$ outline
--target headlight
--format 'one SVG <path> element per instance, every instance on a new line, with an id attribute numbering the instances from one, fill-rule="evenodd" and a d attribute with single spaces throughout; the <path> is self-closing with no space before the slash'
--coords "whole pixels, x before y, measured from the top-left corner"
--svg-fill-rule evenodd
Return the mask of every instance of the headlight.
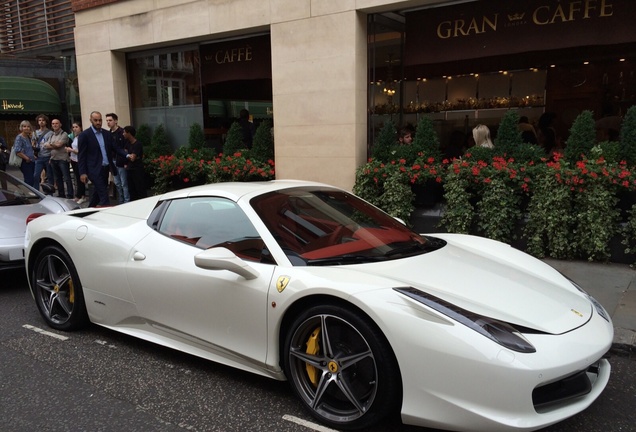
<path id="1" fill-rule="evenodd" d="M 524 353 L 534 353 L 536 350 L 529 341 L 514 328 L 510 324 L 487 317 L 468 311 L 425 292 L 412 287 L 401 287 L 393 289 L 431 308 L 468 327 L 502 346 L 514 351 Z"/>
<path id="2" fill-rule="evenodd" d="M 599 315 L 608 322 L 610 322 L 609 315 L 602 305 L 593 297 L 590 295 L 575 282 L 568 278 L 567 278 L 573 285 L 576 288 L 588 298 L 593 305 Z"/>

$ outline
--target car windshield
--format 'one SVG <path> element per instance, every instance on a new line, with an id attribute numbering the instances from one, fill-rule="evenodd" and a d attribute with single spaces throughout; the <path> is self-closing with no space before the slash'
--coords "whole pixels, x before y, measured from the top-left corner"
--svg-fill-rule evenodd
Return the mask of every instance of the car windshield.
<path id="1" fill-rule="evenodd" d="M 395 219 L 351 194 L 339 190 L 307 188 L 291 188 L 262 195 L 252 199 L 250 203 L 294 265 L 335 265 L 365 263 L 395 259 L 426 253 L 444 246 L 445 241 L 420 235 L 412 231 Z"/>
<path id="2" fill-rule="evenodd" d="M 27 204 L 34 204 L 40 201 L 41 197 L 24 184 L 3 172 L 0 172 L 0 206 L 9 206 Z"/>

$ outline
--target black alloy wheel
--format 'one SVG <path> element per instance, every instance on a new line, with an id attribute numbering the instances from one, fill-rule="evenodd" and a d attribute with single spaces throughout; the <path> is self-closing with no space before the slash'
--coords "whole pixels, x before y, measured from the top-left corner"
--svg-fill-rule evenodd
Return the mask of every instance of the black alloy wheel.
<path id="1" fill-rule="evenodd" d="M 33 266 L 30 280 L 37 306 L 42 316 L 48 325 L 53 328 L 66 331 L 75 330 L 85 326 L 89 322 L 80 281 L 74 265 L 68 254 L 60 246 L 47 246 L 38 254 Z"/>
<path id="2" fill-rule="evenodd" d="M 384 336 L 368 317 L 362 317 L 346 308 L 339 306 L 326 305 L 314 307 L 303 313 L 296 319 L 287 335 L 284 348 L 284 365 L 287 378 L 304 404 L 319 421 L 337 429 L 361 429 L 377 423 L 398 407 L 401 400 L 401 388 L 400 375 L 395 357 Z"/>

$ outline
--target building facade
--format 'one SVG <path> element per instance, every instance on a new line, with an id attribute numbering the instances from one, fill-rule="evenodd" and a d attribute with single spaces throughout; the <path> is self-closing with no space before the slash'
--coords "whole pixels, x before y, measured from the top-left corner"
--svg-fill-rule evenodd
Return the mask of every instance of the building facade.
<path id="1" fill-rule="evenodd" d="M 80 113 L 74 52 L 74 14 L 70 0 L 45 1 L 41 0 L 14 0 L 2 2 L 2 14 L 0 18 L 0 134 L 11 143 L 17 134 L 20 121 L 29 120 L 33 122 L 37 114 L 45 114 L 51 117 L 58 117 L 66 126 L 79 117 Z"/>
<path id="2" fill-rule="evenodd" d="M 87 120 L 91 111 L 117 112 L 122 124 L 164 124 L 174 147 L 187 144 L 188 127 L 195 122 L 202 124 L 212 145 L 217 145 L 228 125 L 241 108 L 248 108 L 256 122 L 270 117 L 274 122 L 277 178 L 298 178 L 326 182 L 351 190 L 357 168 L 366 161 L 377 130 L 388 119 L 397 125 L 416 124 L 420 115 L 432 116 L 443 139 L 459 129 L 465 132 L 478 121 L 496 125 L 504 110 L 513 108 L 534 119 L 547 110 L 559 110 L 564 135 L 574 115 L 584 109 L 619 114 L 630 104 L 636 92 L 633 69 L 636 37 L 629 27 L 635 18 L 629 0 L 529 0 L 521 2 L 502 1 L 396 0 L 72 0 L 75 17 L 75 50 L 82 117 Z"/>

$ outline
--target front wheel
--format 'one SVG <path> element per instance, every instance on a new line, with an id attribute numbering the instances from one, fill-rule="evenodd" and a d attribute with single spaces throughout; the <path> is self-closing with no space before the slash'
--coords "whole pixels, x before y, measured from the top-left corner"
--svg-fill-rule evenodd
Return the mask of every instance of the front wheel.
<path id="1" fill-rule="evenodd" d="M 47 246 L 37 255 L 32 270 L 30 281 L 31 282 L 36 303 L 41 315 L 50 327 L 60 330 L 68 331 L 78 329 L 86 325 L 89 322 L 79 277 L 70 257 L 60 246 Z"/>
<path id="2" fill-rule="evenodd" d="M 368 318 L 343 307 L 327 305 L 314 307 L 303 313 L 296 319 L 287 335 L 284 348 L 284 365 L 286 375 L 300 399 L 318 420 L 336 429 L 361 429 L 376 423 L 396 408 L 401 400 L 400 375 L 395 358 L 384 336 Z"/>

